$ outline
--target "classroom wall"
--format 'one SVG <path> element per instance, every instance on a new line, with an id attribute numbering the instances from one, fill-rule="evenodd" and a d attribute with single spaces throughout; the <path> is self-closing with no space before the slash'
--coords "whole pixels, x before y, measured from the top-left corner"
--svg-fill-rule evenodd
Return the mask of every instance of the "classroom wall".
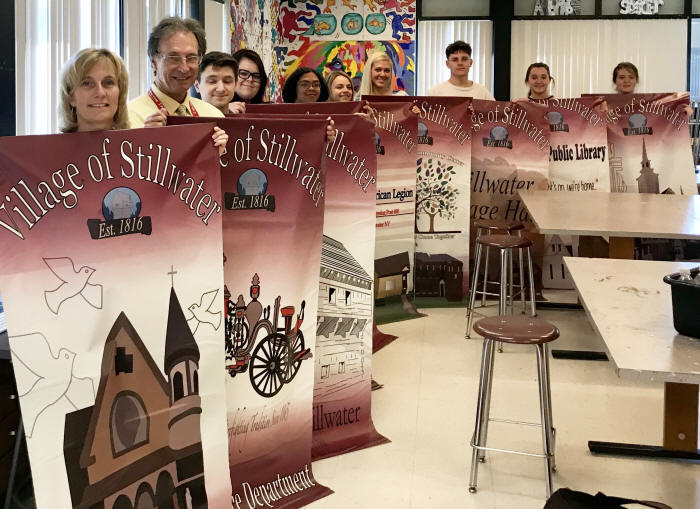
<path id="1" fill-rule="evenodd" d="M 343 69 L 359 81 L 367 54 L 377 50 L 389 54 L 397 73 L 397 86 L 412 95 L 415 89 L 416 23 L 415 0 L 386 0 L 382 3 L 367 0 L 231 0 L 231 14 L 233 25 L 231 44 L 232 52 L 244 46 L 260 53 L 270 78 L 270 101 L 281 100 L 281 88 L 287 76 L 300 66 L 317 68 L 324 73 L 337 69 Z"/>

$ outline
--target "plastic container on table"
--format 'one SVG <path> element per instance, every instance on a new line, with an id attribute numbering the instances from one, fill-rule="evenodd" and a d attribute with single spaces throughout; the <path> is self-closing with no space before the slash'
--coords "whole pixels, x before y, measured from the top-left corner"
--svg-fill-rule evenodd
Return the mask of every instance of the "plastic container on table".
<path id="1" fill-rule="evenodd" d="M 691 281 L 679 281 L 680 273 L 675 273 L 664 276 L 663 281 L 671 286 L 673 316 L 674 328 L 681 334 L 697 338 L 700 338 L 700 285 L 692 280 L 700 271 L 700 266 L 690 270 Z"/>

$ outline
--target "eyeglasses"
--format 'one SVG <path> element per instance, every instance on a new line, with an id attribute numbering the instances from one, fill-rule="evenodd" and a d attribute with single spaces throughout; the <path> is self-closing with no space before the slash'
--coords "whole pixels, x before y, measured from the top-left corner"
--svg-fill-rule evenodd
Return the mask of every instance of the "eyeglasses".
<path id="1" fill-rule="evenodd" d="M 260 83 L 262 79 L 262 75 L 259 73 L 252 73 L 247 70 L 243 69 L 239 69 L 238 76 L 241 81 L 244 81 L 250 78 L 254 83 Z"/>
<path id="2" fill-rule="evenodd" d="M 179 55 L 164 55 L 163 59 L 166 64 L 170 66 L 175 66 L 180 65 L 183 61 L 189 66 L 193 67 L 199 65 L 201 58 L 199 55 L 190 54 L 185 56 Z"/>
<path id="3" fill-rule="evenodd" d="M 320 90 L 320 81 L 298 81 L 298 86 L 304 89 L 315 88 L 319 88 Z"/>

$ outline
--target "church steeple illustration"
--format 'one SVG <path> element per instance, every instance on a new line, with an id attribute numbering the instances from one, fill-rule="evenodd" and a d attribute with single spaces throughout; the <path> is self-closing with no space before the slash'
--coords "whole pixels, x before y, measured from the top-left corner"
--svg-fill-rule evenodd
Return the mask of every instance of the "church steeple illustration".
<path id="1" fill-rule="evenodd" d="M 173 286 L 171 287 L 166 334 L 164 365 L 164 369 L 168 379 L 170 390 L 170 445 L 173 450 L 183 449 L 192 445 L 191 437 L 199 435 L 201 407 L 201 399 L 199 395 L 199 387 L 198 366 L 200 358 L 200 352 L 185 317 Z M 171 270 L 171 276 L 176 272 Z"/>
<path id="2" fill-rule="evenodd" d="M 642 139 L 643 144 L 642 149 L 642 156 L 640 176 L 636 179 L 638 183 L 638 191 L 641 193 L 648 193 L 659 194 L 659 174 L 654 172 L 654 170 L 651 166 L 650 160 L 648 159 L 644 136 Z"/>

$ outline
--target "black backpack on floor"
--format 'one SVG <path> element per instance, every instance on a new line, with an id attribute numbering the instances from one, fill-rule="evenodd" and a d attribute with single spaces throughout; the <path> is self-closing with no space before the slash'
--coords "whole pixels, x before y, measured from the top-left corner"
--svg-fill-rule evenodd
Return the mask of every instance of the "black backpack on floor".
<path id="1" fill-rule="evenodd" d="M 543 509 L 625 509 L 622 505 L 629 504 L 637 504 L 658 509 L 673 509 L 669 506 L 662 503 L 650 501 L 644 501 L 608 496 L 599 492 L 594 496 L 587 493 L 571 490 L 567 488 L 562 488 L 553 493 L 546 503 Z"/>

